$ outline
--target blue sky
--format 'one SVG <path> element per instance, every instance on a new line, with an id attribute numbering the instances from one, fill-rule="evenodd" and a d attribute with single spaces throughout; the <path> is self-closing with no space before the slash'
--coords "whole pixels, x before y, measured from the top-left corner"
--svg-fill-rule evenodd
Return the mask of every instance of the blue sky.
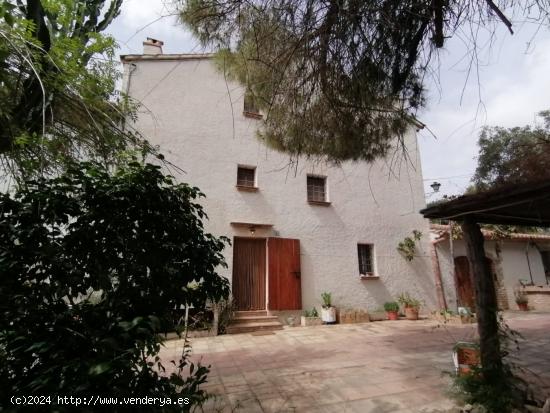
<path id="1" fill-rule="evenodd" d="M 433 61 L 434 74 L 427 80 L 428 92 L 428 104 L 418 117 L 430 128 L 419 133 L 423 173 L 429 201 L 443 194 L 457 194 L 463 192 L 468 185 L 476 166 L 477 140 L 480 128 L 485 125 L 495 125 L 508 127 L 532 124 L 536 121 L 536 112 L 550 108 L 550 29 L 532 23 L 514 21 L 515 34 L 511 36 L 503 25 L 498 29 L 489 48 L 489 37 L 486 33 L 480 32 L 480 45 L 484 45 L 477 53 L 480 64 L 468 74 L 468 69 L 472 54 L 464 45 L 468 32 L 462 32 L 447 42 L 437 61 Z M 200 52 L 201 48 L 183 26 L 177 23 L 170 1 L 154 0 L 124 0 L 121 14 L 108 30 L 119 42 L 121 54 L 141 53 L 143 40 L 148 36 L 165 41 L 164 53 Z M 439 194 L 430 194 L 429 186 L 434 179 L 442 184 Z"/>

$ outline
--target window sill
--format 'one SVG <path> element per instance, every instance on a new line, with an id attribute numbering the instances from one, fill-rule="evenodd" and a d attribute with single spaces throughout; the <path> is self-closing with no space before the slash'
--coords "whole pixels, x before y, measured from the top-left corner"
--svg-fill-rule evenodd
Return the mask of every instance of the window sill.
<path id="1" fill-rule="evenodd" d="M 327 201 L 316 201 L 308 200 L 307 202 L 311 205 L 326 206 L 330 206 L 331 204 L 331 202 Z"/>
<path id="2" fill-rule="evenodd" d="M 240 191 L 251 192 L 255 192 L 259 191 L 259 188 L 257 187 L 253 187 L 240 185 L 236 185 L 236 188 Z"/>
<path id="3" fill-rule="evenodd" d="M 381 278 L 377 275 L 360 275 L 360 279 L 363 280 L 377 280 Z"/>
<path id="4" fill-rule="evenodd" d="M 249 118 L 258 119 L 262 119 L 263 117 L 264 116 L 260 113 L 255 112 L 243 111 L 243 116 Z"/>

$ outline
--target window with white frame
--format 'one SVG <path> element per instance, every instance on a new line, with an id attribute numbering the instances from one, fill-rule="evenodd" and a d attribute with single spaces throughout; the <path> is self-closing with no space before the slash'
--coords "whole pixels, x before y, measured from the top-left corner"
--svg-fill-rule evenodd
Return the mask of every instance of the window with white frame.
<path id="1" fill-rule="evenodd" d="M 358 254 L 359 274 L 362 276 L 374 276 L 374 268 L 373 245 L 371 244 L 358 244 L 357 247 Z"/>
<path id="2" fill-rule="evenodd" d="M 307 175 L 307 200 L 310 202 L 319 202 L 323 203 L 327 202 L 326 177 L 315 176 L 311 176 Z"/>

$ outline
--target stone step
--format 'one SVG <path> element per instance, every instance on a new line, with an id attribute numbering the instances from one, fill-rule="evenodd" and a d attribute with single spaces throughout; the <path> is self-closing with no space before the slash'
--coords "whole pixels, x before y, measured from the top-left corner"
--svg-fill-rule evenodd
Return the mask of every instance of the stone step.
<path id="1" fill-rule="evenodd" d="M 232 324 L 227 327 L 227 334 L 236 334 L 249 333 L 259 331 L 271 331 L 282 330 L 283 328 L 282 324 L 277 321 L 266 321 L 264 322 L 260 322 L 254 323 L 252 322 L 244 324 Z"/>
<path id="2" fill-rule="evenodd" d="M 235 318 L 245 317 L 250 316 L 267 316 L 267 311 L 265 310 L 252 310 L 248 311 L 235 311 L 234 316 L 235 314 Z"/>
<path id="3" fill-rule="evenodd" d="M 275 321 L 279 321 L 277 316 L 254 315 L 248 315 L 246 316 L 242 316 L 236 317 L 232 320 L 230 321 L 234 324 L 243 325 L 243 324 L 258 323 Z"/>

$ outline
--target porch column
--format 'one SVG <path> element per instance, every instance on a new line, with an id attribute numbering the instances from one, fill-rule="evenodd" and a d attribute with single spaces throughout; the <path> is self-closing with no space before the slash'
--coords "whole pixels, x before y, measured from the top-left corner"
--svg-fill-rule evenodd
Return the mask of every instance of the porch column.
<path id="1" fill-rule="evenodd" d="M 497 303 L 494 283 L 489 264 L 485 258 L 484 243 L 483 235 L 478 224 L 470 218 L 466 218 L 462 224 L 462 228 L 467 249 L 467 253 L 473 275 L 476 293 L 477 317 L 478 329 L 480 340 L 480 357 L 483 368 L 488 370 L 488 375 L 499 374 L 502 370 L 502 363 L 498 331 L 497 312 Z"/>

